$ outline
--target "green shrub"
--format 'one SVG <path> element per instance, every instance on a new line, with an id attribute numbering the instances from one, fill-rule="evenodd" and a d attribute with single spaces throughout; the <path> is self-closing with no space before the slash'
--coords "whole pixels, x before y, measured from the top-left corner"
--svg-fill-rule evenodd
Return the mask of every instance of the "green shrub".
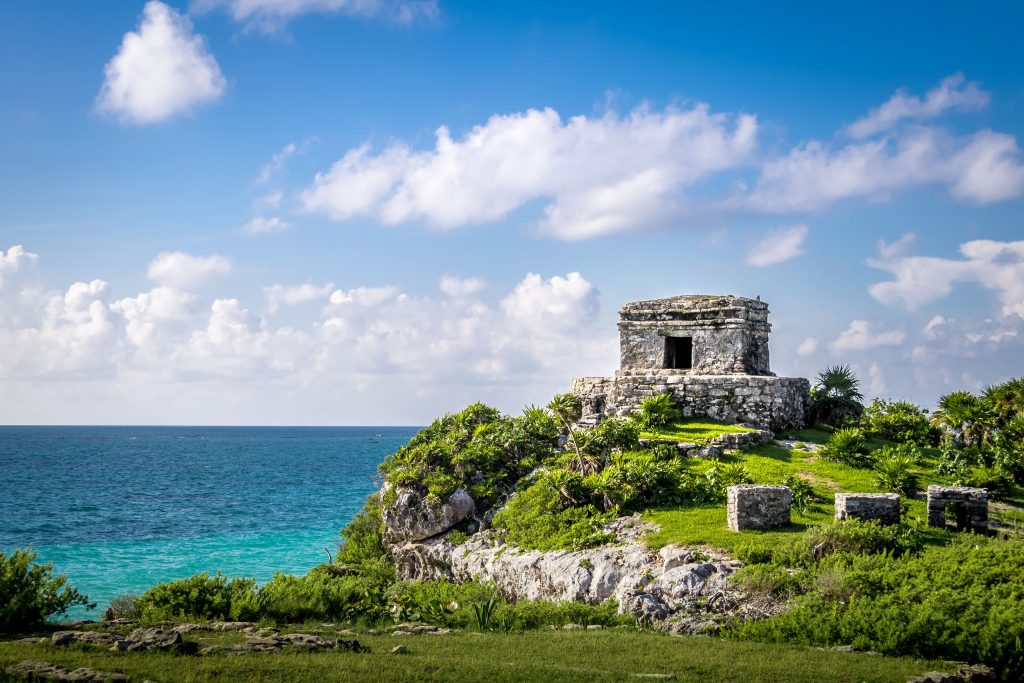
<path id="1" fill-rule="evenodd" d="M 494 517 L 493 528 L 504 533 L 506 541 L 519 547 L 544 551 L 559 549 L 577 549 L 598 546 L 610 540 L 610 536 L 601 528 L 614 517 L 611 513 L 601 513 L 591 504 L 573 506 L 571 498 L 558 485 L 559 480 L 545 473 L 528 487 L 518 492 Z"/>
<path id="2" fill-rule="evenodd" d="M 157 584 L 146 591 L 138 600 L 138 608 L 142 619 L 149 622 L 177 619 L 222 620 L 249 620 L 257 616 L 256 597 L 256 583 L 254 579 L 229 578 L 218 573 L 212 576 L 205 572 L 185 579 Z"/>
<path id="3" fill-rule="evenodd" d="M 114 619 L 125 619 L 131 621 L 136 621 L 141 616 L 138 601 L 138 596 L 131 594 L 123 594 L 117 596 L 110 601 L 108 608 L 104 617 L 105 620 Z"/>
<path id="4" fill-rule="evenodd" d="M 812 387 L 809 414 L 809 423 L 839 427 L 856 422 L 864 411 L 862 402 L 863 396 L 859 390 L 859 383 L 850 366 L 828 366 L 819 373 L 816 384 Z"/>
<path id="5" fill-rule="evenodd" d="M 253 604 L 249 604 L 244 608 L 236 604 L 234 611 L 237 615 L 248 614 L 248 619 L 265 618 L 281 623 L 301 623 L 311 619 L 353 621 L 360 618 L 373 619 L 383 614 L 385 602 L 371 584 L 361 581 L 358 577 L 338 576 L 329 565 L 320 565 L 302 577 L 277 572 L 271 581 L 260 588 Z"/>
<path id="6" fill-rule="evenodd" d="M 882 555 L 843 558 L 828 568 L 832 575 L 827 593 L 816 589 L 796 602 L 793 608 L 766 621 L 741 624 L 731 632 L 735 637 L 818 646 L 848 645 L 885 654 L 982 662 L 996 668 L 1005 680 L 1014 680 L 1024 668 L 1024 600 L 1024 542 L 987 540 L 972 536 L 945 547 L 930 549 L 921 555 L 898 558 Z"/>
<path id="7" fill-rule="evenodd" d="M 993 499 L 1000 500 L 1008 497 L 1016 493 L 1017 488 L 1011 475 L 1005 470 L 997 466 L 971 468 L 961 476 L 956 477 L 955 484 L 987 489 L 989 494 Z"/>
<path id="8" fill-rule="evenodd" d="M 816 501 L 817 497 L 814 493 L 812 484 L 807 480 L 795 474 L 790 474 L 783 478 L 782 485 L 790 488 L 792 493 L 791 506 L 802 514 L 804 514 L 810 510 L 812 503 Z"/>
<path id="9" fill-rule="evenodd" d="M 846 519 L 808 528 L 799 538 L 788 543 L 777 541 L 754 541 L 738 548 L 737 555 L 740 560 L 748 564 L 773 564 L 784 567 L 812 567 L 833 555 L 887 554 L 895 557 L 920 552 L 923 547 L 923 540 L 920 532 L 915 527 L 904 525 L 883 525 L 876 521 L 863 521 L 856 519 Z"/>
<path id="10" fill-rule="evenodd" d="M 642 429 L 655 429 L 667 426 L 679 418 L 680 414 L 679 409 L 671 393 L 664 393 L 645 398 L 641 403 L 639 412 L 634 415 L 634 419 Z"/>
<path id="11" fill-rule="evenodd" d="M 0 633 L 16 633 L 38 628 L 51 616 L 65 614 L 69 608 L 79 605 L 92 609 L 96 605 L 88 603 L 88 598 L 67 583 L 67 577 L 62 574 L 54 576 L 52 563 L 42 564 L 36 563 L 37 552 L 30 549 L 25 549 L 6 554 L 0 551 Z"/>
<path id="12" fill-rule="evenodd" d="M 912 469 L 920 459 L 920 452 L 913 446 L 909 444 L 903 444 L 896 447 L 886 447 L 881 449 L 876 453 L 875 476 L 875 484 L 880 491 L 897 493 L 905 497 L 913 497 L 920 490 L 919 479 Z"/>
<path id="13" fill-rule="evenodd" d="M 639 447 L 639 428 L 634 422 L 623 419 L 611 418 L 603 421 L 594 427 L 577 433 L 577 438 L 580 449 L 589 454 L 604 459 L 614 451 L 623 451 L 634 450 Z"/>
<path id="14" fill-rule="evenodd" d="M 864 412 L 861 418 L 861 425 L 866 435 L 900 443 L 910 443 L 922 446 L 928 446 L 937 444 L 942 433 L 930 424 L 926 410 L 922 407 L 906 401 L 893 401 L 876 399 Z"/>
<path id="15" fill-rule="evenodd" d="M 803 593 L 805 589 L 804 585 L 805 575 L 779 566 L 768 564 L 753 564 L 739 569 L 730 578 L 730 582 L 736 587 L 751 594 L 781 598 L 789 598 Z"/>
<path id="16" fill-rule="evenodd" d="M 705 474 L 707 485 L 706 491 L 708 499 L 715 501 L 725 500 L 727 496 L 727 489 L 732 486 L 752 483 L 753 479 L 746 467 L 738 463 L 731 463 L 725 464 L 716 461 L 707 470 Z"/>
<path id="17" fill-rule="evenodd" d="M 834 432 L 827 443 L 818 451 L 827 460 L 838 462 L 849 466 L 864 468 L 870 467 L 874 464 L 875 458 L 868 448 L 866 440 L 862 432 L 856 428 L 842 428 Z"/>
<path id="18" fill-rule="evenodd" d="M 381 515 L 381 503 L 379 494 L 375 493 L 368 497 L 363 507 L 340 533 L 342 540 L 336 555 L 336 561 L 349 571 L 365 577 L 373 583 L 383 585 L 395 581 L 395 570 L 393 562 L 385 551 L 382 537 L 383 523 Z"/>
<path id="19" fill-rule="evenodd" d="M 511 619 L 521 628 L 534 629 L 550 626 L 563 626 L 571 623 L 585 625 L 599 625 L 608 626 L 633 624 L 634 620 L 631 616 L 617 614 L 617 603 L 611 599 L 596 605 L 579 602 L 523 601 L 501 606 L 496 615 L 498 620 Z"/>
<path id="20" fill-rule="evenodd" d="M 556 447 L 559 434 L 559 422 L 545 410 L 529 408 L 519 417 L 504 417 L 496 410 L 478 402 L 458 413 L 446 415 L 419 432 L 409 443 L 385 459 L 379 468 L 386 482 L 396 486 L 415 487 L 432 496 L 444 498 L 460 487 L 470 491 L 480 510 L 489 507 L 512 488 L 518 480 L 546 459 Z"/>

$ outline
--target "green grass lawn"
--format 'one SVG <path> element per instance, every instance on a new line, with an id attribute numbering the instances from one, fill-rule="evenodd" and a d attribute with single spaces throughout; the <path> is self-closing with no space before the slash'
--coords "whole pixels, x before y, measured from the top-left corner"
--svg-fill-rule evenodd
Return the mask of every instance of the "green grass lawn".
<path id="1" fill-rule="evenodd" d="M 664 440 L 678 442 L 703 443 L 723 434 L 732 433 L 742 433 L 756 431 L 749 428 L 741 427 L 731 423 L 718 421 L 707 418 L 684 418 L 667 427 L 655 430 L 641 432 L 641 438 L 655 440 Z"/>
<path id="2" fill-rule="evenodd" d="M 627 629 L 593 632 L 535 631 L 518 634 L 489 634 L 459 632 L 446 636 L 358 636 L 359 641 L 373 649 L 371 653 L 356 654 L 340 652 L 310 653 L 291 652 L 187 657 L 152 653 L 115 653 L 103 650 L 72 649 L 8 642 L 0 643 L 0 669 L 23 660 L 38 659 L 67 668 L 86 667 L 129 674 L 132 680 L 179 681 L 319 681 L 412 681 L 518 683 L 525 681 L 643 681 L 633 674 L 673 674 L 679 682 L 733 681 L 742 682 L 769 680 L 793 682 L 844 681 L 887 681 L 903 683 L 908 677 L 928 671 L 956 668 L 942 662 L 825 651 L 805 647 L 738 642 L 696 637 L 679 637 Z M 399 643 L 408 647 L 408 655 L 391 655 L 390 649 Z"/>
<path id="3" fill-rule="evenodd" d="M 648 537 L 651 546 L 660 547 L 670 543 L 705 545 L 730 551 L 756 538 L 785 538 L 798 534 L 810 526 L 824 523 L 834 518 L 834 494 L 838 492 L 878 492 L 872 470 L 857 468 L 829 461 L 810 451 L 791 450 L 772 444 L 763 444 L 720 458 L 722 463 L 738 463 L 744 466 L 756 484 L 780 484 L 785 476 L 795 474 L 810 482 L 819 501 L 805 514 L 793 513 L 791 527 L 775 531 L 755 531 L 733 532 L 727 528 L 725 503 L 650 510 L 644 516 L 659 526 L 661 530 Z M 923 492 L 929 484 L 946 483 L 943 479 L 934 473 L 934 453 L 928 450 L 925 461 L 916 469 Z M 926 507 L 923 499 L 904 500 L 909 506 L 907 518 L 925 521 Z M 925 536 L 926 543 L 939 544 L 949 540 L 949 533 L 936 529 L 926 529 Z M 695 470 L 700 471 L 712 465 L 709 461 L 694 464 Z M 802 436 L 805 441 L 812 440 Z"/>

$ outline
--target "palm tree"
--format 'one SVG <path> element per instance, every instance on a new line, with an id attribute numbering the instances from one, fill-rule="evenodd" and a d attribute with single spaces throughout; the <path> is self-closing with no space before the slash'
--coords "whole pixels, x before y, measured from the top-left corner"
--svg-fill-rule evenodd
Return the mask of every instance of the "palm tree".
<path id="1" fill-rule="evenodd" d="M 995 416 L 988 402 L 965 390 L 958 390 L 945 395 L 940 398 L 937 410 L 932 414 L 931 421 L 933 425 L 943 430 L 947 439 L 951 439 L 954 444 L 964 447 L 978 446 L 990 439 L 995 425 Z"/>
<path id="2" fill-rule="evenodd" d="M 1015 378 L 1001 384 L 987 387 L 982 394 L 982 398 L 989 406 L 1001 426 L 1012 419 L 1016 415 L 1024 410 L 1024 378 Z"/>
<path id="3" fill-rule="evenodd" d="M 817 383 L 812 390 L 811 401 L 811 419 L 813 423 L 821 423 L 837 426 L 859 419 L 864 410 L 862 401 L 864 397 L 859 388 L 860 382 L 848 365 L 828 366 L 818 374 Z"/>
<path id="4" fill-rule="evenodd" d="M 548 409 L 552 411 L 568 432 L 570 442 L 576 454 L 575 470 L 583 474 L 595 471 L 597 463 L 594 459 L 584 455 L 579 446 L 573 426 L 582 416 L 582 403 L 578 397 L 570 393 L 564 393 L 554 396 L 548 405 Z"/>

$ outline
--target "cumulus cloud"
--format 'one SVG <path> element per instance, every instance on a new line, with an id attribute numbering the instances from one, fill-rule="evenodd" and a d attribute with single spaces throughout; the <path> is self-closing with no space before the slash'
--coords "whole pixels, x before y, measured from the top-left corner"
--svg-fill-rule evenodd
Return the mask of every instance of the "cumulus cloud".
<path id="1" fill-rule="evenodd" d="M 860 141 L 836 148 L 815 139 L 793 148 L 786 156 L 765 162 L 752 192 L 739 201 L 754 210 L 768 213 L 819 210 L 837 201 L 855 198 L 865 198 L 875 201 L 888 200 L 900 192 L 934 184 L 946 185 L 955 198 L 979 204 L 985 204 L 1017 197 L 1024 193 L 1024 165 L 1021 160 L 1021 151 L 1013 136 L 984 130 L 969 135 L 955 136 L 936 128 L 920 128 L 889 138 Z"/>
<path id="2" fill-rule="evenodd" d="M 923 332 L 926 338 L 930 339 L 934 339 L 940 336 L 942 328 L 945 325 L 949 322 L 944 316 L 937 314 L 931 318 L 924 328 Z"/>
<path id="3" fill-rule="evenodd" d="M 285 306 L 294 306 L 315 301 L 328 299 L 334 290 L 333 282 L 320 286 L 307 283 L 289 286 L 278 284 L 262 288 L 266 299 L 268 312 L 273 313 Z"/>
<path id="4" fill-rule="evenodd" d="M 450 275 L 443 275 L 439 282 L 439 286 L 442 292 L 453 298 L 460 298 L 472 296 L 482 291 L 486 287 L 486 282 L 480 278 L 460 278 Z"/>
<path id="5" fill-rule="evenodd" d="M 885 331 L 873 329 L 870 322 L 863 320 L 853 320 L 847 329 L 839 334 L 837 338 L 830 343 L 830 350 L 834 353 L 841 353 L 855 351 L 863 351 L 881 347 L 896 346 L 901 345 L 907 335 L 901 330 L 889 330 Z"/>
<path id="6" fill-rule="evenodd" d="M 817 339 L 813 337 L 807 337 L 797 347 L 796 352 L 798 356 L 805 357 L 814 353 L 817 349 L 819 344 Z"/>
<path id="7" fill-rule="evenodd" d="M 760 240 L 749 249 L 746 256 L 746 264 L 757 267 L 763 267 L 784 262 L 804 253 L 803 245 L 808 233 L 807 225 L 800 224 L 791 227 L 781 228 L 770 231 Z"/>
<path id="8" fill-rule="evenodd" d="M 275 234 L 285 232 L 292 227 L 291 223 L 278 217 L 266 217 L 260 216 L 252 219 L 243 227 L 243 231 L 250 235 L 256 235 Z"/>
<path id="9" fill-rule="evenodd" d="M 440 16 L 436 0 L 196 0 L 192 6 L 199 13 L 223 8 L 236 21 L 243 24 L 248 28 L 266 32 L 276 32 L 296 17 L 308 13 L 335 13 L 363 19 L 381 19 L 405 25 L 418 20 L 432 20 Z"/>
<path id="10" fill-rule="evenodd" d="M 1003 315 L 1014 315 L 1024 318 L 1024 241 L 973 240 L 960 245 L 959 250 L 963 258 L 957 259 L 918 256 L 882 251 L 876 258 L 869 260 L 869 265 L 890 273 L 895 279 L 872 285 L 869 289 L 871 296 L 885 305 L 901 305 L 913 309 L 949 295 L 955 285 L 961 283 L 973 283 L 995 292 L 1001 304 Z"/>
<path id="11" fill-rule="evenodd" d="M 990 102 L 989 94 L 981 90 L 977 82 L 967 82 L 962 73 L 957 73 L 946 78 L 936 87 L 928 91 L 923 99 L 909 94 L 903 89 L 898 91 L 885 103 L 851 125 L 846 131 L 854 138 L 864 138 L 886 131 L 901 120 L 922 120 L 934 118 L 950 110 L 968 112 L 984 108 Z"/>
<path id="12" fill-rule="evenodd" d="M 560 276 L 527 275 L 511 290 L 482 299 L 482 279 L 447 277 L 445 289 L 432 296 L 413 296 L 393 285 L 334 288 L 330 285 L 270 285 L 263 290 L 268 310 L 326 300 L 325 304 L 289 315 L 289 325 L 278 325 L 243 303 L 241 296 L 203 300 L 183 286 L 195 284 L 194 276 L 109 303 L 104 280 L 74 283 L 64 291 L 34 292 L 26 316 L 0 316 L 0 379 L 7 390 L 0 404 L 8 416 L 34 402 L 50 401 L 45 416 L 65 420 L 92 410 L 94 403 L 55 398 L 65 412 L 59 413 L 47 388 L 61 377 L 65 398 L 70 390 L 105 397 L 108 422 L 158 396 L 160 409 L 142 421 L 244 421 L 281 419 L 295 400 L 306 410 L 292 420 L 318 423 L 374 420 L 399 415 L 423 420 L 486 396 L 508 411 L 560 392 L 571 375 L 611 370 L 616 356 L 615 331 L 597 326 L 597 290 L 580 274 Z M 25 288 L 34 259 L 21 248 L 0 252 L 0 272 L 4 276 L 0 306 Z M 26 269 L 13 276 L 12 261 Z M 383 404 L 402 412 L 380 413 Z"/>
<path id="13" fill-rule="evenodd" d="M 502 220 L 528 204 L 541 207 L 533 227 L 545 234 L 568 240 L 667 227 L 715 227 L 732 216 L 815 212 L 843 200 L 887 201 L 905 192 L 928 186 L 942 187 L 956 200 L 982 205 L 1024 196 L 1024 158 L 1015 136 L 985 129 L 958 135 L 932 119 L 981 107 L 989 96 L 958 75 L 946 79 L 922 98 L 900 93 L 853 125 L 854 139 L 804 140 L 781 155 L 761 152 L 757 117 L 746 114 L 712 113 L 707 104 L 658 110 L 644 104 L 624 116 L 614 112 L 564 119 L 552 108 L 494 115 L 459 137 L 443 126 L 437 129 L 433 148 L 421 149 L 399 139 L 377 150 L 368 143 L 351 149 L 298 195 L 304 209 L 341 221 L 366 216 L 386 225 L 418 222 L 442 230 Z"/>
<path id="14" fill-rule="evenodd" d="M 97 109 L 126 123 L 149 124 L 163 121 L 219 99 L 225 92 L 227 85 L 217 62 L 208 49 L 203 37 L 194 33 L 191 22 L 172 8 L 157 0 L 152 0 L 145 5 L 141 21 L 136 31 L 126 33 L 118 52 L 104 68 L 105 79 L 96 101 Z"/>
<path id="15" fill-rule="evenodd" d="M 160 253 L 148 266 L 147 277 L 158 284 L 183 289 L 190 289 L 200 287 L 214 280 L 228 275 L 231 271 L 231 263 L 227 258 L 217 255 L 202 257 L 180 251 Z"/>
<path id="16" fill-rule="evenodd" d="M 714 114 L 703 104 L 687 109 L 669 108 L 659 113 L 643 105 L 624 118 L 612 113 L 597 117 L 577 116 L 564 121 L 552 108 L 495 116 L 456 140 L 446 126 L 437 129 L 434 149 L 418 150 L 398 141 L 375 153 L 367 144 L 349 151 L 327 172 L 316 175 L 313 185 L 299 195 L 305 209 L 341 220 L 366 215 L 388 225 L 420 220 L 440 230 L 499 220 L 531 201 L 546 201 L 540 229 L 563 239 L 579 239 L 650 226 L 680 210 L 681 190 L 722 171 L 746 164 L 755 148 L 758 127 L 755 117 Z"/>

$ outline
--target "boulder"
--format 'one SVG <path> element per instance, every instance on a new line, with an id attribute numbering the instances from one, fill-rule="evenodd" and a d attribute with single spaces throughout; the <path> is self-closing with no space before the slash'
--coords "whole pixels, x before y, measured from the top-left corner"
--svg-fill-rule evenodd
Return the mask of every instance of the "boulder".
<path id="1" fill-rule="evenodd" d="M 155 627 L 137 628 L 124 640 L 117 643 L 115 648 L 125 651 L 171 651 L 186 654 L 193 653 L 197 646 L 193 643 L 187 643 L 183 641 L 181 633 L 175 630 L 167 630 Z"/>
<path id="2" fill-rule="evenodd" d="M 476 506 L 471 496 L 464 490 L 458 489 L 445 500 L 433 502 L 412 488 L 401 488 L 393 489 L 386 485 L 381 491 L 382 501 L 387 501 L 393 497 L 393 502 L 382 505 L 382 514 L 385 540 L 392 542 L 414 542 L 434 537 L 445 532 L 474 513 Z"/>

